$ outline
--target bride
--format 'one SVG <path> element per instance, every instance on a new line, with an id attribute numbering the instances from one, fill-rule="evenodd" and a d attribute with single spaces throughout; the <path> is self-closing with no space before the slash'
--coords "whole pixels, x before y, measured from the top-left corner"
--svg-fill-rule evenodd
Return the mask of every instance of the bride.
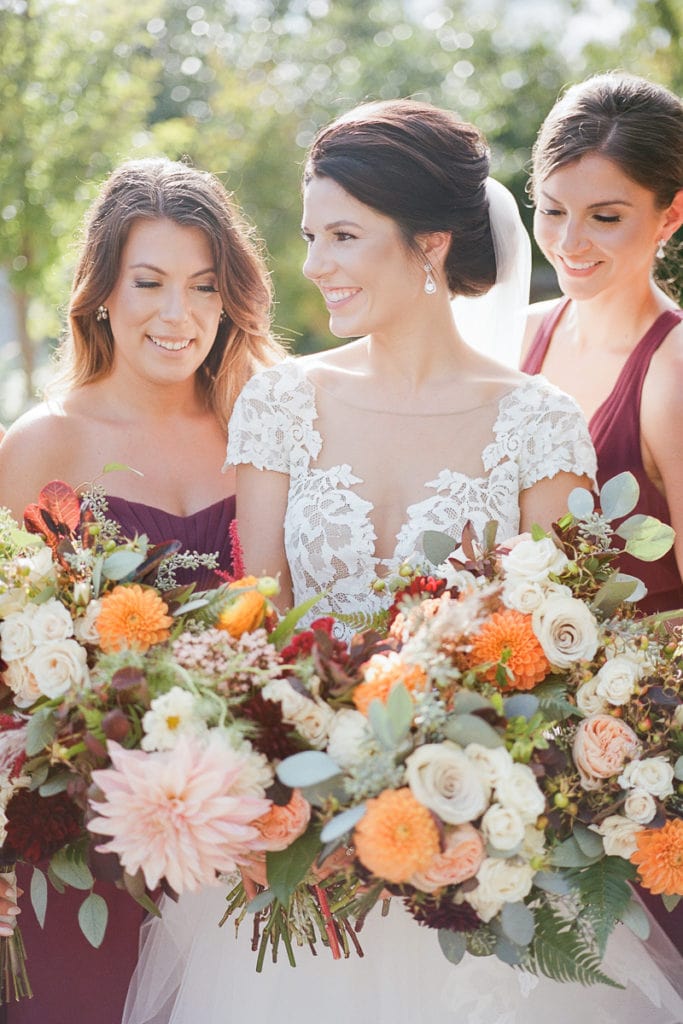
<path id="1" fill-rule="evenodd" d="M 468 519 L 479 532 L 490 519 L 498 520 L 501 540 L 539 523 L 546 527 L 563 511 L 571 488 L 592 485 L 596 461 L 585 422 L 574 401 L 540 377 L 529 378 L 468 346 L 471 328 L 451 298 L 498 293 L 521 265 L 515 242 L 527 242 L 510 196 L 488 178 L 489 156 L 482 134 L 448 112 L 407 100 L 362 105 L 320 132 L 309 153 L 304 178 L 303 234 L 308 250 L 303 273 L 321 289 L 335 337 L 360 339 L 318 355 L 288 360 L 258 375 L 243 389 L 231 421 L 227 463 L 237 465 L 238 517 L 248 570 L 281 575 L 283 607 L 324 591 L 312 615 L 375 610 L 386 600 L 375 582 L 413 555 L 426 528 L 449 532 L 457 543 Z M 629 985 L 626 990 L 559 985 L 518 972 L 495 960 L 469 958 L 455 968 L 441 955 L 435 935 L 392 906 L 388 919 L 371 914 L 360 936 L 366 956 L 335 962 L 323 950 L 315 959 L 303 949 L 294 970 L 281 958 L 257 976 L 247 922 L 235 941 L 231 923 L 218 930 L 224 892 L 218 887 L 164 906 L 162 920 L 151 922 L 124 1018 L 125 1024 L 213 1024 L 249 1020 L 262 1024 L 283 1013 L 300 1023 L 519 1024 L 548 1018 L 568 1024 L 587 1014 L 590 1020 L 667 1024 L 683 1019 L 683 1005 L 642 944 L 623 928 L 608 955 L 608 973 Z M 492 351 L 503 352 L 509 339 L 509 364 L 516 360 L 514 309 L 498 324 L 477 298 L 469 324 L 487 323 Z"/>

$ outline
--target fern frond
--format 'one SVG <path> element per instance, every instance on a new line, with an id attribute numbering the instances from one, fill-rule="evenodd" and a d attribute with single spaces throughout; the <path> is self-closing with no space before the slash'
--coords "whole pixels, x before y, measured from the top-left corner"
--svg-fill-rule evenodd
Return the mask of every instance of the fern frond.
<path id="1" fill-rule="evenodd" d="M 364 612 L 360 611 L 352 613 L 339 613 L 335 615 L 337 619 L 347 625 L 352 630 L 356 632 L 369 630 L 373 630 L 383 634 L 386 630 L 387 618 L 388 612 L 385 610 L 373 612 Z"/>
<path id="2" fill-rule="evenodd" d="M 618 989 L 623 987 L 604 973 L 600 957 L 594 945 L 583 938 L 573 922 L 546 905 L 540 907 L 535 911 L 536 923 L 536 931 L 533 943 L 529 953 L 528 965 L 531 970 L 545 975 L 553 980 L 564 982 L 577 982 L 584 985 L 589 985 L 601 983 Z"/>
<path id="3" fill-rule="evenodd" d="M 582 913 L 591 923 L 599 953 L 603 955 L 610 935 L 617 923 L 621 920 L 633 896 L 628 882 L 635 878 L 635 870 L 629 862 L 620 857 L 606 856 L 584 869 L 572 873 L 584 904 Z"/>

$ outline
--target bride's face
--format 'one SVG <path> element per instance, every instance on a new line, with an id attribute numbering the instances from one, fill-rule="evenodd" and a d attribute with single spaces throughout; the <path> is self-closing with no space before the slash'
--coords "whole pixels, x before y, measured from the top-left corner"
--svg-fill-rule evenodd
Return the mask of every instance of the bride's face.
<path id="1" fill-rule="evenodd" d="M 616 292 L 632 288 L 649 280 L 658 241 L 671 233 L 666 229 L 668 212 L 657 208 L 654 194 L 631 179 L 612 160 L 596 154 L 587 154 L 575 162 L 559 168 L 544 180 L 539 191 L 534 218 L 534 233 L 540 248 L 557 273 L 559 285 L 564 293 L 575 300 L 588 299 L 609 289 Z"/>
<path id="2" fill-rule="evenodd" d="M 339 338 L 359 337 L 371 333 L 391 333 L 393 328 L 405 323 L 406 317 L 424 297 L 425 274 L 414 253 L 409 250 L 396 222 L 358 201 L 330 178 L 314 177 L 305 187 L 302 232 L 309 248 L 302 273 L 320 288 L 330 315 L 330 331 Z"/>

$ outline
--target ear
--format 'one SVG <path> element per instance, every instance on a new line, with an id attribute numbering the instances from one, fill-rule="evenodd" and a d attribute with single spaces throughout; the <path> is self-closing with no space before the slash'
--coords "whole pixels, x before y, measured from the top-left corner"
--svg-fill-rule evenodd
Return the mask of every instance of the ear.
<path id="1" fill-rule="evenodd" d="M 683 188 L 676 193 L 676 194 L 671 204 L 665 212 L 662 227 L 665 233 L 665 242 L 680 228 L 683 223 Z"/>
<path id="2" fill-rule="evenodd" d="M 416 241 L 421 251 L 429 262 L 434 266 L 442 266 L 446 258 L 450 248 L 452 240 L 452 234 L 448 231 L 424 233 L 416 237 Z"/>

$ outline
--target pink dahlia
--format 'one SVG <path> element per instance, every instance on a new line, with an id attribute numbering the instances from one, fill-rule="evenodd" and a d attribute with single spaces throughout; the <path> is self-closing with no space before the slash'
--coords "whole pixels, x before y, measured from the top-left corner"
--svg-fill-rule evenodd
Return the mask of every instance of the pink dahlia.
<path id="1" fill-rule="evenodd" d="M 255 796 L 238 794 L 242 774 L 249 769 L 250 754 L 233 750 L 214 733 L 203 745 L 196 737 L 181 737 L 173 750 L 149 753 L 125 749 L 110 740 L 108 748 L 114 767 L 93 772 L 93 779 L 104 795 L 105 801 L 91 803 L 99 815 L 87 824 L 92 832 L 113 837 L 106 844 L 98 847 L 101 852 L 115 852 L 129 875 L 142 869 L 148 889 L 155 889 L 163 877 L 177 893 L 215 882 L 216 872 L 232 872 L 261 840 L 261 832 L 251 823 L 269 811 L 271 801 Z"/>

